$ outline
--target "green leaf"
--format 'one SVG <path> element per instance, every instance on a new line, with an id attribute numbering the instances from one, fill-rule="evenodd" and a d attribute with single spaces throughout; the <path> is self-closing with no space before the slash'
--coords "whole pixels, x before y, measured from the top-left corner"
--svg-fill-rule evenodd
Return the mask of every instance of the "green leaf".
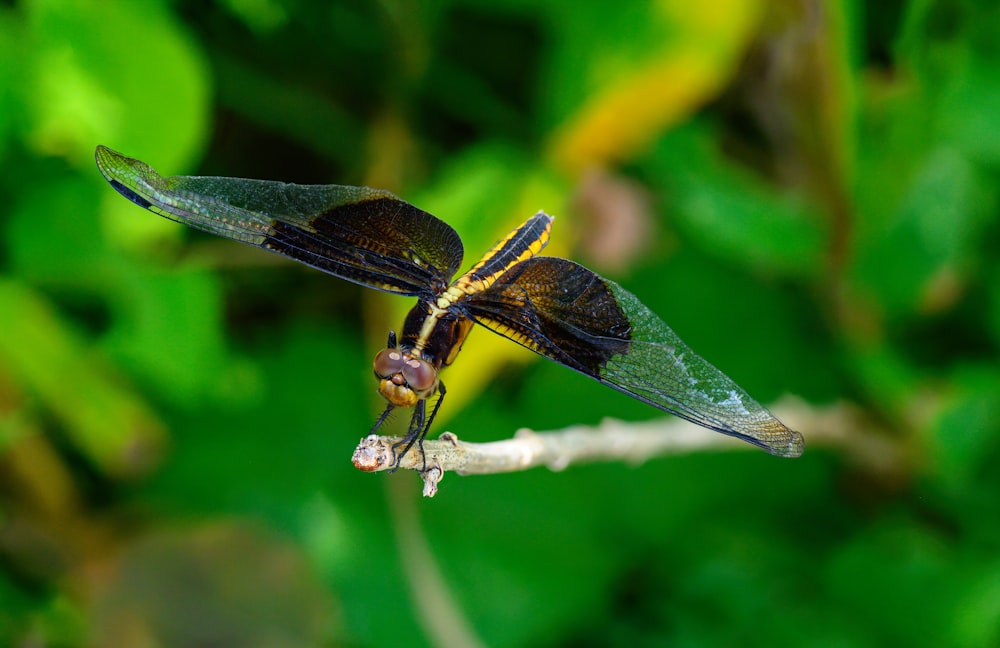
<path id="1" fill-rule="evenodd" d="M 988 187 L 988 181 L 967 158 L 954 149 L 942 148 L 934 151 L 924 159 L 895 213 L 894 220 L 882 233 L 871 232 L 871 239 L 862 243 L 855 269 L 855 281 L 864 286 L 864 290 L 875 294 L 883 307 L 891 311 L 918 310 L 929 298 L 933 278 L 946 268 L 964 275 L 974 268 L 982 234 L 989 223 L 989 216 L 997 202 L 997 192 Z"/>
<path id="2" fill-rule="evenodd" d="M 48 178 L 43 182 L 24 185 L 4 224 L 5 246 L 13 272 L 37 282 L 92 289 L 108 279 L 109 250 L 101 237 L 97 209 L 100 194 L 96 185 L 73 176 L 64 175 Z"/>
<path id="3" fill-rule="evenodd" d="M 189 161 L 199 149 L 207 131 L 209 90 L 205 67 L 187 35 L 162 3 L 107 2 L 97 11 L 90 10 L 87 4 L 60 0 L 39 0 L 25 4 L 26 19 L 34 44 L 30 60 L 33 82 L 31 99 L 33 123 L 29 139 L 38 151 L 68 156 L 79 164 L 89 164 L 95 142 L 106 142 L 138 152 L 172 169 Z"/>
<path id="4" fill-rule="evenodd" d="M 650 175 L 663 178 L 674 189 L 669 214 L 692 240 L 704 249 L 730 261 L 761 271 L 798 276 L 816 274 L 822 266 L 826 237 L 825 226 L 818 212 L 800 195 L 782 193 L 728 161 L 713 149 L 715 134 L 700 123 L 678 130 L 663 138 L 648 161 Z"/>
<path id="5" fill-rule="evenodd" d="M 127 477 L 146 472 L 157 463 L 166 439 L 163 425 L 139 394 L 122 384 L 120 377 L 108 367 L 106 359 L 85 344 L 74 331 L 68 329 L 45 300 L 29 287 L 14 281 L 0 281 L 0 361 L 44 406 L 52 411 L 63 425 L 70 442 L 104 472 L 113 477 Z"/>
<path id="6" fill-rule="evenodd" d="M 865 632 L 867 636 L 879 644 L 922 645 L 927 637 L 945 636 L 949 620 L 949 611 L 956 602 L 956 582 L 951 575 L 953 568 L 951 553 L 940 534 L 907 521 L 884 520 L 875 528 L 844 544 L 828 563 L 828 584 L 836 606 L 849 614 Z"/>
<path id="7" fill-rule="evenodd" d="M 239 367 L 231 364 L 224 336 L 223 307 L 220 281 L 216 275 L 203 269 L 190 268 L 164 273 L 138 266 L 126 266 L 122 263 L 116 276 L 119 282 L 109 294 L 114 324 L 103 341 L 104 348 L 136 374 L 143 377 L 172 400 L 190 405 L 232 392 L 230 384 L 239 378 Z"/>
<path id="8" fill-rule="evenodd" d="M 974 479 L 979 472 L 989 468 L 985 465 L 1000 447 L 1000 399 L 996 398 L 1000 391 L 1000 372 L 992 364 L 973 364 L 959 366 L 950 377 L 952 388 L 932 428 L 931 450 L 935 457 L 934 467 L 939 479 L 957 492 L 974 486 Z"/>

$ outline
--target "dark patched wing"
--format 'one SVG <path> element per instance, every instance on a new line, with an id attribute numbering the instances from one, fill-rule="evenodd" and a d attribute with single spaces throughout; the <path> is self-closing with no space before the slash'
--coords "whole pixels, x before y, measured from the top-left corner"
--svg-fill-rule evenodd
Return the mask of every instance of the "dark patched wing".
<path id="1" fill-rule="evenodd" d="M 539 353 L 651 405 L 718 432 L 743 439 L 775 455 L 793 457 L 801 455 L 804 442 L 800 434 L 786 427 L 734 382 L 694 352 L 666 324 L 635 297 L 620 286 L 569 260 L 537 256 L 513 267 L 482 292 L 470 295 L 464 307 L 476 322 Z"/>
<path id="2" fill-rule="evenodd" d="M 444 222 L 384 191 L 362 187 L 331 185 L 299 185 L 268 181 L 215 177 L 179 176 L 163 178 L 146 164 L 99 145 L 95 154 L 98 168 L 111 185 L 129 200 L 162 216 L 217 235 L 271 250 L 323 271 L 361 285 L 393 293 L 414 295 L 445 287 L 463 259 L 463 246 L 457 233 Z"/>

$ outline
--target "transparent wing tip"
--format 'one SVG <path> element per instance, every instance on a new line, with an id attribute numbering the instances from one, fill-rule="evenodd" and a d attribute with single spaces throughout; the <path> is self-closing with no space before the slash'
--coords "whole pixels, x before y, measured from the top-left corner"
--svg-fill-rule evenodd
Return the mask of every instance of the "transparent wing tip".
<path id="1" fill-rule="evenodd" d="M 103 145 L 98 145 L 95 150 L 95 161 L 99 170 L 108 183 L 123 196 L 132 202 L 146 209 L 153 207 L 153 202 L 143 196 L 143 192 L 152 195 L 152 184 L 160 178 L 153 169 L 141 161 L 130 158 Z"/>
<path id="2" fill-rule="evenodd" d="M 802 455 L 804 450 L 804 438 L 802 434 L 793 430 L 788 430 L 788 435 L 787 442 L 780 444 L 775 443 L 768 446 L 768 450 L 770 454 L 777 456 L 789 458 L 796 458 Z"/>
<path id="3" fill-rule="evenodd" d="M 129 159 L 128 158 L 104 145 L 98 145 L 95 150 L 95 161 L 98 168 L 107 181 L 111 182 L 119 176 L 122 168 L 126 166 Z"/>

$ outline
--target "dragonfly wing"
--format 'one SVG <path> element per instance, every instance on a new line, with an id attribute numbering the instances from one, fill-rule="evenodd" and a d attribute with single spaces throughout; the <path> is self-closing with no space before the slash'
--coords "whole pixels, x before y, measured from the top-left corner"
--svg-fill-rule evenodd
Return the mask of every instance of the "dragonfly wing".
<path id="1" fill-rule="evenodd" d="M 777 456 L 796 457 L 803 452 L 803 438 L 799 433 L 788 428 L 724 374 L 698 355 L 664 322 L 624 288 L 573 262 L 560 258 L 535 257 L 513 267 L 482 292 L 470 296 L 465 309 L 476 322 L 541 354 L 651 405 L 705 427 L 744 440 Z"/>
<path id="2" fill-rule="evenodd" d="M 183 176 L 163 177 L 146 164 L 99 145 L 94 155 L 101 173 L 114 188 L 131 201 L 162 216 L 217 235 L 271 250 L 343 279 L 383 291 L 414 295 L 445 285 L 461 264 L 464 249 L 457 233 L 444 222 L 385 191 L 361 187 L 334 185 L 300 185 L 269 181 L 216 177 Z"/>

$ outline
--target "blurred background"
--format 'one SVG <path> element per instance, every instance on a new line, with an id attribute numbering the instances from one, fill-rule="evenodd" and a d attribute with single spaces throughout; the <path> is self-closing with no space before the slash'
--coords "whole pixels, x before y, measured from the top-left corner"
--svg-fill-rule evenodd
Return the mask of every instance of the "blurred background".
<path id="1" fill-rule="evenodd" d="M 757 645 L 1000 645 L 1000 125 L 1000 6 L 988 0 L 622 2 L 415 0 L 324 2 L 281 0 L 151 1 L 24 0 L 0 2 L 0 643 L 15 646 Z M 138 209 L 103 183 L 92 160 L 97 143 L 146 161 L 161 172 L 384 187 L 448 222 L 464 237 L 468 263 L 538 208 L 558 215 L 547 253 L 576 259 L 633 291 L 695 349 L 764 403 L 792 404 L 807 446 L 803 458 L 786 461 L 735 445 L 649 461 L 465 478 L 448 474 L 436 499 L 423 500 L 416 474 L 361 474 L 350 465 L 351 452 L 381 409 L 370 361 L 413 302 L 370 292 L 250 247 L 202 235 Z M 436 426 L 473 442 L 507 438 L 517 430 L 662 418 L 662 414 L 478 329 L 444 377 L 450 393 Z"/>

